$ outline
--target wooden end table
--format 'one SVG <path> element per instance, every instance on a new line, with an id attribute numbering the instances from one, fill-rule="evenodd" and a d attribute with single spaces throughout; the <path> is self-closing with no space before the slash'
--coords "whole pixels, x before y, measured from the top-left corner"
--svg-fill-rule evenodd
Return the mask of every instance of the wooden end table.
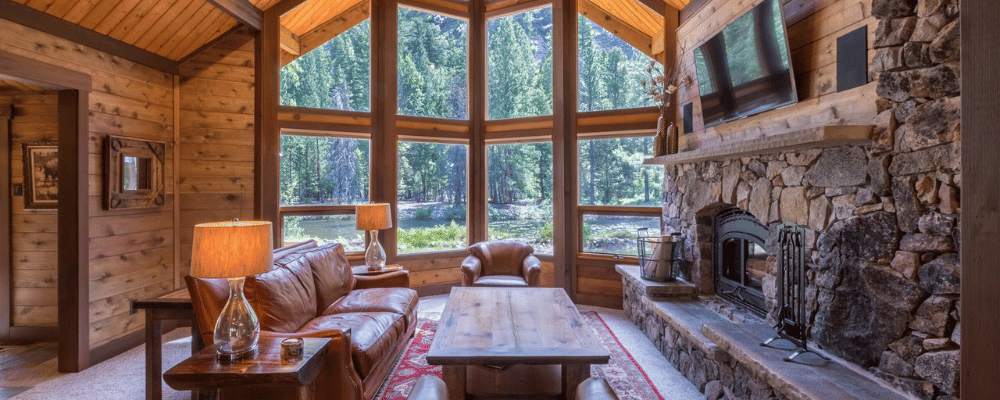
<path id="1" fill-rule="evenodd" d="M 443 365 L 443 374 L 451 400 L 465 399 L 468 389 L 485 380 L 514 382 L 509 384 L 491 386 L 502 391 L 499 395 L 523 394 L 509 392 L 521 385 L 516 382 L 539 381 L 537 387 L 548 386 L 542 376 L 552 375 L 546 371 L 557 371 L 553 380 L 561 398 L 574 399 L 577 385 L 590 376 L 590 364 L 608 364 L 610 356 L 562 288 L 514 288 L 454 287 L 451 292 L 426 359 L 429 365 Z M 483 379 L 479 365 L 508 366 L 513 370 Z M 512 373 L 520 376 L 509 377 Z"/>
<path id="2" fill-rule="evenodd" d="M 297 388 L 298 399 L 303 400 L 313 399 L 315 381 L 322 368 L 331 338 L 304 338 L 302 357 L 292 362 L 281 361 L 280 351 L 282 338 L 261 338 L 258 343 L 258 352 L 254 356 L 232 362 L 221 362 L 217 360 L 215 345 L 209 346 L 165 372 L 162 377 L 168 385 L 177 390 L 198 390 L 200 394 L 207 394 L 207 398 L 217 398 L 218 389 L 230 387 L 263 386 L 292 386 Z"/>
<path id="3" fill-rule="evenodd" d="M 401 265 L 395 264 L 387 265 L 380 270 L 376 271 L 369 271 L 367 266 L 358 266 L 352 267 L 352 274 L 359 276 L 372 276 L 384 274 L 393 272 L 402 271 L 406 271 Z"/>
<path id="4" fill-rule="evenodd" d="M 192 355 L 204 348 L 203 340 L 194 317 L 193 307 L 188 290 L 184 288 L 156 297 L 131 302 L 131 312 L 134 313 L 144 309 L 146 318 L 145 331 L 146 387 L 146 400 L 160 400 L 162 396 L 161 378 L 162 366 L 162 322 L 166 320 L 175 320 L 188 321 L 191 326 Z"/>

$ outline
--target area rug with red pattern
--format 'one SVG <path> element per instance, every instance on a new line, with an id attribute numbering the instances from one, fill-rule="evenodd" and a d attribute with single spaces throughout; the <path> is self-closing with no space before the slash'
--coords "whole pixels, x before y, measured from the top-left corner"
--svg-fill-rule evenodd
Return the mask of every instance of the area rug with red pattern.
<path id="1" fill-rule="evenodd" d="M 663 398 L 653 385 L 647 375 L 640 367 L 630 353 L 626 350 L 601 317 L 595 311 L 581 313 L 611 356 L 607 365 L 592 365 L 590 375 L 605 378 L 621 400 L 651 400 Z M 383 400 L 404 400 L 418 378 L 425 375 L 443 376 L 441 366 L 429 365 L 426 361 L 426 354 L 429 350 L 437 327 L 439 315 L 419 318 L 415 336 L 399 360 L 383 386 L 375 398 Z"/>

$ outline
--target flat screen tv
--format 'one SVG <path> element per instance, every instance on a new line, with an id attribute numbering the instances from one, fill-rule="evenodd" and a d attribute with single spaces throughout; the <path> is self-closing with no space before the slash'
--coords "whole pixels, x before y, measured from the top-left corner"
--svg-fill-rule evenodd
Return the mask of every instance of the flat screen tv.
<path id="1" fill-rule="evenodd" d="M 779 0 L 764 0 L 693 51 L 700 96 L 704 126 L 709 127 L 798 102 L 790 58 L 785 27 Z"/>

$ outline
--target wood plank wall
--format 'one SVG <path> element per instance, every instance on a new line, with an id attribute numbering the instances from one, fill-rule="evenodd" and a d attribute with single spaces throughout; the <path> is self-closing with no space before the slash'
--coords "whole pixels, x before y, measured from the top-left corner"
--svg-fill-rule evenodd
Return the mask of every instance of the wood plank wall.
<path id="1" fill-rule="evenodd" d="M 34 327 L 55 327 L 57 322 L 57 209 L 36 210 L 24 210 L 24 196 L 11 194 L 11 305 L 11 326 Z M 24 181 L 22 144 L 26 142 L 48 142 L 57 143 L 57 108 L 58 96 L 56 92 L 0 92 L 0 105 L 13 105 L 9 150 L 5 148 L 1 151 L 10 161 L 10 182 L 2 184 L 23 185 Z"/>
<path id="2" fill-rule="evenodd" d="M 173 76 L 168 74 L 4 20 L 0 19 L 0 50 L 92 76 L 89 123 L 91 134 L 89 146 L 90 160 L 89 176 L 90 234 L 90 294 L 89 337 L 90 347 L 94 348 L 143 329 L 142 314 L 129 315 L 129 300 L 158 294 L 173 289 L 174 281 L 172 205 L 173 201 L 173 164 Z M 167 142 L 166 191 L 166 204 L 159 208 L 130 211 L 106 211 L 101 208 L 101 140 L 109 134 Z"/>
<path id="3" fill-rule="evenodd" d="M 236 32 L 181 66 L 180 91 L 180 130 L 179 134 L 180 174 L 178 182 L 180 197 L 180 262 L 176 277 L 178 286 L 183 287 L 183 278 L 190 270 L 191 251 L 194 225 L 199 223 L 224 221 L 239 218 L 243 220 L 253 220 L 254 166 L 254 38 L 246 32 Z"/>
<path id="4" fill-rule="evenodd" d="M 680 126 L 684 104 L 693 102 L 694 132 L 681 137 L 681 149 L 693 149 L 731 140 L 741 140 L 782 133 L 808 126 L 842 124 L 872 124 L 876 113 L 875 76 L 870 77 L 869 84 L 840 93 L 836 93 L 836 38 L 861 27 L 868 27 L 869 61 L 874 53 L 872 47 L 878 22 L 871 14 L 871 0 L 782 0 L 785 15 L 793 70 L 795 74 L 799 100 L 797 104 L 706 129 L 703 125 L 700 101 L 696 82 L 678 90 L 676 120 Z M 752 7 L 760 0 L 709 0 L 702 8 L 680 26 L 677 33 L 679 44 L 678 53 L 688 76 L 696 80 L 693 56 L 694 49 Z"/>

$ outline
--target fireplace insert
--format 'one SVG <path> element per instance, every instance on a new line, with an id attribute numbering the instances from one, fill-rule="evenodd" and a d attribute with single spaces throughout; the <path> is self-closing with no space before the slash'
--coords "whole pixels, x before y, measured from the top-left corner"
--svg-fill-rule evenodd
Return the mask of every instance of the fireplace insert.
<path id="1" fill-rule="evenodd" d="M 765 275 L 770 274 L 765 248 L 765 244 L 768 234 L 768 229 L 750 213 L 737 207 L 731 207 L 722 210 L 715 218 L 714 257 L 715 270 L 714 275 L 715 290 L 718 295 L 737 305 L 742 306 L 761 317 L 765 315 L 765 298 L 763 292 L 763 282 Z"/>

